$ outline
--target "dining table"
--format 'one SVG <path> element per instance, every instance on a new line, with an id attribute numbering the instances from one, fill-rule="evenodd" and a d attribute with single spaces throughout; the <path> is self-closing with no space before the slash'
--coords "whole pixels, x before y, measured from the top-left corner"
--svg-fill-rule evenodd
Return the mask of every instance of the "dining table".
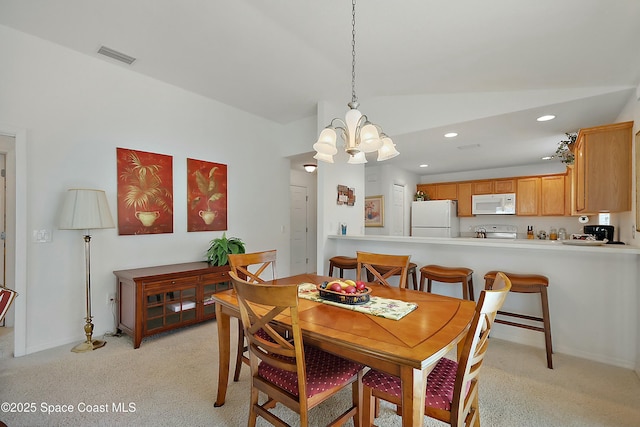
<path id="1" fill-rule="evenodd" d="M 305 344 L 314 346 L 323 350 L 399 377 L 402 385 L 402 426 L 423 426 L 427 376 L 436 363 L 464 339 L 475 312 L 475 302 L 419 291 L 367 283 L 372 300 L 374 296 L 387 300 L 395 300 L 399 304 L 410 303 L 416 307 L 399 319 L 366 313 L 353 306 L 299 298 L 299 320 Z M 214 406 L 222 406 L 225 402 L 229 376 L 230 350 L 230 318 L 240 318 L 238 303 L 234 289 L 230 289 L 213 295 L 215 305 L 218 333 L 219 356 L 217 397 Z M 273 285 L 292 284 L 316 284 L 339 279 L 315 274 L 299 274 L 266 282 Z M 285 328 L 290 319 L 285 317 L 276 319 Z M 356 420 L 355 426 L 362 424 Z"/>

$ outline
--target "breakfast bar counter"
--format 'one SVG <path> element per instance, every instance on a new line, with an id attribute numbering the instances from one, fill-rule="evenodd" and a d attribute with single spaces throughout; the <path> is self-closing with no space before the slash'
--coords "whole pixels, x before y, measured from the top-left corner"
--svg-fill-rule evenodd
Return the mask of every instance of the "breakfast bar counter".
<path id="1" fill-rule="evenodd" d="M 323 273 L 327 275 L 329 258 L 335 255 L 355 256 L 356 251 L 361 251 L 411 255 L 411 261 L 420 267 L 429 264 L 467 267 L 474 270 L 474 286 L 476 296 L 484 286 L 484 274 L 493 269 L 517 273 L 543 274 L 549 278 L 549 304 L 554 351 L 631 369 L 640 367 L 640 336 L 638 312 L 640 307 L 640 294 L 638 290 L 640 279 L 640 248 L 626 245 L 574 246 L 554 241 L 465 238 L 431 238 L 402 236 L 330 235 L 324 249 Z M 491 334 L 498 338 L 544 348 L 544 335 L 538 332 L 496 324 Z M 505 310 L 535 315 L 541 315 L 540 299 L 534 295 L 510 294 L 504 305 Z M 434 282 L 433 292 L 450 296 L 461 297 L 459 287 Z M 540 363 L 544 367 L 545 351 L 540 350 Z M 345 279 L 356 274 L 352 271 L 345 271 Z"/>

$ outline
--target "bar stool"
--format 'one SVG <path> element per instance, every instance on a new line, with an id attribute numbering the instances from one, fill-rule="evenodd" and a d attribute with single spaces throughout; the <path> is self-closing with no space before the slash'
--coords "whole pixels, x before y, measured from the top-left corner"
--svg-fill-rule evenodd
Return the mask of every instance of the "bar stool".
<path id="1" fill-rule="evenodd" d="M 536 331 L 543 332 L 545 336 L 545 340 L 547 363 L 549 369 L 553 369 L 552 355 L 553 354 L 547 290 L 549 281 L 546 276 L 534 274 L 519 274 L 503 272 L 511 280 L 512 286 L 510 292 L 527 293 L 539 293 L 541 297 L 542 313 L 542 318 L 533 316 L 503 311 L 498 311 L 497 314 L 500 315 L 525 319 L 542 323 L 543 327 L 519 323 L 496 318 L 495 322 Z M 491 289 L 496 276 L 497 271 L 491 271 L 485 274 L 485 289 Z"/>
<path id="2" fill-rule="evenodd" d="M 407 271 L 407 282 L 406 287 L 409 288 L 409 279 L 411 278 L 414 290 L 418 290 L 417 276 L 416 269 L 417 271 L 417 266 L 414 262 L 410 262 Z M 383 274 L 389 271 L 391 269 L 383 266 L 375 266 L 376 270 Z M 373 274 L 367 271 L 367 279 L 370 283 L 373 279 Z M 393 275 L 400 275 L 400 272 Z"/>
<path id="3" fill-rule="evenodd" d="M 355 257 L 341 256 L 335 256 L 330 259 L 329 272 L 329 276 L 333 276 L 334 267 L 339 269 L 339 277 L 343 279 L 343 270 L 357 270 L 357 260 Z"/>
<path id="4" fill-rule="evenodd" d="M 448 267 L 437 265 L 426 265 L 420 269 L 420 291 L 424 291 L 424 286 L 425 278 L 427 281 L 427 292 L 431 293 L 432 285 L 432 281 L 447 283 L 461 283 L 462 285 L 463 299 L 474 301 L 473 276 L 473 270 L 465 267 Z"/>

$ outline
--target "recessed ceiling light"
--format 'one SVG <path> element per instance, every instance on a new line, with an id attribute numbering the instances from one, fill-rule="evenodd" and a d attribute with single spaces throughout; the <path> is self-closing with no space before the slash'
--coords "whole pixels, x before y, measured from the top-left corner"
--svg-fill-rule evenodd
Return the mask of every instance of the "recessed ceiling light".
<path id="1" fill-rule="evenodd" d="M 548 121 L 553 119 L 557 116 L 553 115 L 544 115 L 537 118 L 537 121 L 543 122 L 544 121 Z"/>
<path id="2" fill-rule="evenodd" d="M 428 167 L 428 164 L 420 164 L 419 166 L 420 168 L 424 168 Z"/>
<path id="3" fill-rule="evenodd" d="M 444 137 L 448 138 L 452 138 L 458 136 L 458 133 L 454 132 L 451 132 L 444 134 Z"/>

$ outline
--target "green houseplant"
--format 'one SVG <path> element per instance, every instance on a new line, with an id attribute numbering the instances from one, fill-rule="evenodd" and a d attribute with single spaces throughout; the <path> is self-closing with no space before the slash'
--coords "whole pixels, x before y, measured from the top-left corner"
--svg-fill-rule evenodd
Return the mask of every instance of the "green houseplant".
<path id="1" fill-rule="evenodd" d="M 575 143 L 577 137 L 577 133 L 565 133 L 567 139 L 559 142 L 558 147 L 555 153 L 555 157 L 560 158 L 561 162 L 570 165 L 574 164 L 575 156 L 573 152 L 573 147 Z"/>
<path id="2" fill-rule="evenodd" d="M 221 237 L 211 240 L 209 248 L 206 253 L 206 258 L 209 263 L 214 266 L 223 266 L 228 264 L 228 254 L 241 254 L 245 253 L 245 245 L 243 241 L 236 237 L 227 238 L 225 232 Z"/>

